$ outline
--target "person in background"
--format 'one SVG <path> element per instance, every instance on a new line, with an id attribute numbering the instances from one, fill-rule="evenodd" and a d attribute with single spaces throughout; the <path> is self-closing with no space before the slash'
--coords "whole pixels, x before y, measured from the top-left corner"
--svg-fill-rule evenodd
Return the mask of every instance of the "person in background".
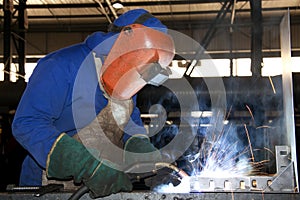
<path id="1" fill-rule="evenodd" d="M 160 85 L 169 77 L 167 67 L 174 57 L 174 46 L 172 38 L 167 34 L 167 28 L 156 18 L 144 9 L 136 9 L 125 12 L 109 26 L 108 32 L 96 32 L 88 36 L 84 42 L 60 49 L 40 59 L 29 80 L 17 109 L 12 126 L 13 135 L 20 144 L 29 152 L 23 163 L 20 178 L 20 186 L 43 186 L 43 172 L 47 179 L 67 180 L 71 178 L 75 184 L 83 183 L 88 187 L 93 198 L 100 197 L 123 191 L 132 191 L 132 185 L 126 174 L 114 166 L 109 158 L 95 157 L 91 152 L 82 142 L 78 134 L 96 118 L 102 130 L 112 143 L 123 150 L 128 152 L 145 153 L 157 151 L 148 138 L 141 119 L 139 110 L 136 106 L 136 93 L 146 84 Z"/>

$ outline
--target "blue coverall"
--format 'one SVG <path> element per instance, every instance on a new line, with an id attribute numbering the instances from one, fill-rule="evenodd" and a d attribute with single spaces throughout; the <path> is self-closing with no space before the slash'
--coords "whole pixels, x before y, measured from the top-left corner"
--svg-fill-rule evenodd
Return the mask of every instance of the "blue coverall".
<path id="1" fill-rule="evenodd" d="M 42 171 L 46 166 L 47 156 L 53 144 L 58 136 L 64 132 L 71 136 L 77 133 L 79 129 L 90 123 L 93 119 L 106 105 L 107 101 L 99 87 L 97 74 L 95 67 L 94 58 L 91 52 L 97 46 L 97 50 L 96 54 L 101 58 L 107 55 L 112 46 L 109 42 L 104 45 L 96 46 L 106 39 L 114 35 L 114 33 L 110 33 L 96 32 L 88 37 L 83 43 L 78 44 L 67 47 L 52 53 L 41 59 L 39 61 L 31 76 L 26 89 L 22 97 L 15 115 L 12 127 L 13 134 L 19 143 L 27 150 L 29 154 L 25 159 L 22 166 L 20 181 L 20 186 L 39 186 L 42 182 Z M 133 131 L 129 125 L 125 128 L 125 132 L 138 133 L 146 133 L 140 118 L 140 112 L 136 106 L 130 118 L 140 126 L 135 126 Z M 74 109 L 79 109 L 83 117 L 75 122 L 74 118 Z M 76 81 L 80 88 L 77 87 L 75 92 L 74 85 Z M 136 97 L 133 97 L 135 106 L 136 101 Z M 125 140 L 130 136 L 126 134 Z M 77 76 L 80 70 L 81 75 Z M 91 111 L 95 113 L 90 115 Z"/>

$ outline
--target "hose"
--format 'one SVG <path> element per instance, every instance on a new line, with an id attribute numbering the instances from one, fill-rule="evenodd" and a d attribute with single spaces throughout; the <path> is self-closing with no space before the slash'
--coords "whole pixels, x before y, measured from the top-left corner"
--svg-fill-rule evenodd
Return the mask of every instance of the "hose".
<path id="1" fill-rule="evenodd" d="M 84 185 L 80 187 L 77 191 L 72 194 L 68 200 L 79 200 L 84 194 L 89 192 L 89 188 L 85 185 Z"/>

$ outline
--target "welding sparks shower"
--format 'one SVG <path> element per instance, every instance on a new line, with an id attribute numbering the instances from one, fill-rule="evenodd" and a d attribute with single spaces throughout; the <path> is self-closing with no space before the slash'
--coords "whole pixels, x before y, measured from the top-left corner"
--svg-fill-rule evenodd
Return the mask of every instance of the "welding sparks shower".
<path id="1" fill-rule="evenodd" d="M 276 192 L 277 191 L 293 192 L 297 189 L 294 162 L 291 157 L 292 146 L 285 130 L 283 91 L 282 86 L 282 76 L 272 77 L 272 82 L 276 92 L 271 87 L 269 78 L 252 79 L 248 78 L 223 78 L 223 82 L 226 89 L 226 107 L 212 107 L 211 95 L 206 87 L 207 79 L 193 78 L 188 79 L 198 100 L 199 111 L 189 111 L 176 99 L 184 97 L 189 100 L 189 93 L 185 91 L 176 91 L 165 88 L 153 89 L 151 85 L 145 89 L 150 97 L 148 104 L 141 105 L 141 111 L 146 110 L 158 117 L 151 119 L 144 118 L 151 134 L 151 139 L 158 149 L 162 149 L 167 146 L 180 134 L 180 139 L 166 152 L 168 157 L 176 157 L 175 164 L 190 175 L 188 192 L 219 191 Z M 180 151 L 177 147 L 182 145 L 185 141 L 190 141 L 187 148 Z M 180 80 L 169 80 L 169 85 L 181 85 Z M 139 98 L 147 99 L 142 92 Z M 214 90 L 215 95 L 220 91 Z M 210 81 L 214 81 L 212 77 Z"/>
<path id="2" fill-rule="evenodd" d="M 170 79 L 161 87 L 146 86 L 140 91 L 137 102 L 142 114 L 146 114 L 143 120 L 148 129 L 152 142 L 163 152 L 165 157 L 190 175 L 188 192 L 218 191 L 275 192 L 298 192 L 298 181 L 294 125 L 293 116 L 293 98 L 291 80 L 290 61 L 289 36 L 288 15 L 285 15 L 280 25 L 282 52 L 282 74 L 266 77 L 261 76 L 243 77 L 183 77 L 179 79 Z M 176 45 L 176 52 L 195 52 L 199 47 L 198 43 L 180 35 L 179 39 L 174 39 L 180 43 Z M 204 52 L 199 59 L 211 60 L 208 54 Z M 212 61 L 210 70 L 216 70 Z M 194 70 L 199 70 L 199 66 L 195 66 Z M 184 54 L 179 55 L 184 58 Z"/>

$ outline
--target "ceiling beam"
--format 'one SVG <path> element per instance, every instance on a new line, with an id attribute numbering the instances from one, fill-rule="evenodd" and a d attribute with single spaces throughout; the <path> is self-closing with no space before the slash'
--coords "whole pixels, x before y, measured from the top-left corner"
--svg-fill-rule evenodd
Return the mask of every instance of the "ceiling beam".
<path id="1" fill-rule="evenodd" d="M 178 0 L 171 0 L 169 1 L 138 1 L 126 2 L 122 2 L 123 5 L 128 7 L 133 6 L 152 6 L 173 5 L 194 4 L 213 3 L 222 3 L 227 1 L 229 0 L 189 0 L 191 1 L 182 0 L 176 1 Z M 55 8 L 84 8 L 99 7 L 98 3 L 74 3 L 64 4 L 58 3 L 60 4 L 27 4 L 27 8 L 30 9 L 36 9 Z M 250 0 L 248 0 L 238 0 L 238 2 L 246 2 Z M 108 7 L 107 3 L 103 2 L 103 7 Z M 14 5 L 15 8 L 19 7 L 17 6 L 19 5 Z M 4 7 L 0 4 L 0 8 Z"/>
<path id="2" fill-rule="evenodd" d="M 96 14 L 89 14 L 87 15 L 84 14 L 80 15 L 40 15 L 28 16 L 29 19 L 36 19 L 40 18 L 43 19 L 50 18 L 48 19 L 55 18 L 96 18 L 101 17 L 100 15 Z M 216 10 L 208 10 L 206 11 L 191 11 L 177 12 L 173 12 L 173 14 L 180 15 L 192 15 L 211 14 L 216 14 L 220 11 Z M 281 11 L 285 11 L 288 9 L 285 7 L 280 7 L 276 8 L 263 8 L 262 11 L 264 12 Z M 154 12 L 156 13 L 152 13 L 156 16 L 166 16 L 170 15 L 170 12 Z M 251 10 L 249 9 L 242 9 L 244 10 L 239 9 L 241 10 L 236 10 L 236 13 L 250 13 Z M 289 7 L 289 10 L 293 11 L 298 9 L 298 7 Z M 2 17 L 3 19 L 3 16 L 0 16 L 0 18 Z M 56 8 L 60 8 L 62 7 L 58 7 Z M 45 6 L 44 9 L 46 8 Z M 0 7 L 1 9 L 1 5 Z"/>

